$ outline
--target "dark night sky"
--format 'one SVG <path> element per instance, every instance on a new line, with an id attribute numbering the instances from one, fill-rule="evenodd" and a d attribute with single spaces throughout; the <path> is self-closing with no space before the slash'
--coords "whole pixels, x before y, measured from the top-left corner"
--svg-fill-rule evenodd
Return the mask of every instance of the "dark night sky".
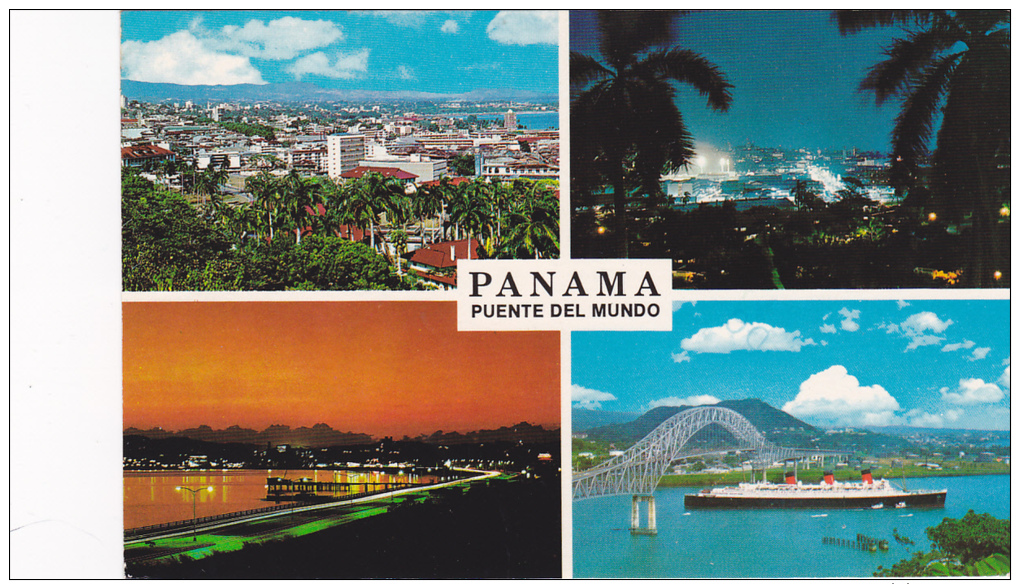
<path id="1" fill-rule="evenodd" d="M 734 86 L 732 107 L 728 113 L 712 112 L 692 88 L 681 89 L 679 103 L 681 111 L 697 142 L 707 142 L 718 149 L 750 141 L 761 146 L 824 148 L 851 148 L 887 152 L 898 104 L 895 100 L 877 108 L 873 95 L 860 92 L 857 87 L 869 67 L 881 59 L 883 46 L 902 32 L 894 28 L 876 29 L 841 37 L 829 11 L 708 11 L 685 14 L 675 22 L 675 44 L 699 53 L 718 66 Z M 571 11 L 570 49 L 597 57 L 596 20 L 593 12 Z"/>

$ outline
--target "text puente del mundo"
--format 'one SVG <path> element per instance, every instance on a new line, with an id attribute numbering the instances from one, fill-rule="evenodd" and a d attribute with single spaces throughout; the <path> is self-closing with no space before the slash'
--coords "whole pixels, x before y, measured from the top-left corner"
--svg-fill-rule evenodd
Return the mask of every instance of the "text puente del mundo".
<path id="1" fill-rule="evenodd" d="M 764 469 L 775 462 L 794 460 L 809 454 L 842 455 L 846 453 L 805 450 L 782 447 L 769 442 L 760 431 L 740 413 L 725 407 L 704 406 L 688 409 L 669 418 L 622 454 L 588 470 L 574 473 L 572 484 L 574 500 L 613 495 L 632 494 L 631 531 L 636 534 L 656 534 L 654 491 L 662 477 L 668 473 L 674 461 L 685 458 L 725 453 L 734 449 L 751 454 L 752 467 Z M 714 425 L 730 435 L 736 443 L 720 449 L 717 442 L 691 441 L 696 434 Z M 640 503 L 648 503 L 648 527 L 640 528 Z"/>

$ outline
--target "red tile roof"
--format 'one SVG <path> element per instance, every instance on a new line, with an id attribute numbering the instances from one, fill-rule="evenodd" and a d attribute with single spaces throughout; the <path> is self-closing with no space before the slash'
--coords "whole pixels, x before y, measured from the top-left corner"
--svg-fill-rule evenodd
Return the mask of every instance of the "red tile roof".
<path id="1" fill-rule="evenodd" d="M 377 173 L 388 178 L 392 177 L 402 180 L 413 180 L 418 178 L 418 175 L 407 172 L 397 168 L 389 167 L 358 166 L 352 170 L 342 173 L 340 178 L 360 178 L 369 173 Z"/>
<path id="2" fill-rule="evenodd" d="M 410 262 L 424 265 L 434 269 L 456 267 L 458 259 L 467 259 L 469 240 L 463 240 L 449 241 L 433 243 L 417 249 L 410 258 Z M 470 258 L 478 259 L 479 242 L 474 238 L 470 239 L 472 253 Z"/>
<path id="3" fill-rule="evenodd" d="M 121 148 L 122 154 L 122 159 L 142 159 L 169 156 L 176 156 L 172 151 L 150 144 L 130 146 Z"/>

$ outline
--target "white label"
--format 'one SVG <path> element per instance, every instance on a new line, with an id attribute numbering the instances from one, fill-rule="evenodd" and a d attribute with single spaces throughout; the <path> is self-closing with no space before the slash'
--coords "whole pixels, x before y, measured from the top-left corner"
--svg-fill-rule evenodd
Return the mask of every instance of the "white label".
<path id="1" fill-rule="evenodd" d="M 670 260 L 591 259 L 587 260 L 462 260 L 457 267 L 458 331 L 533 330 L 672 330 L 672 312 L 669 298 L 672 284 Z"/>

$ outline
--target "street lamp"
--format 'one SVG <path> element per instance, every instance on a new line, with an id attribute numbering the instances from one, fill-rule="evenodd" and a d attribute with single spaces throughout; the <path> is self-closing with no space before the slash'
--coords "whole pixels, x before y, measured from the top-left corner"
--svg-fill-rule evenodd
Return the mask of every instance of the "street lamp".
<path id="1" fill-rule="evenodd" d="M 212 492 L 214 487 L 210 486 L 200 489 L 194 489 L 187 487 L 178 486 L 174 488 L 177 491 L 187 491 L 192 494 L 193 502 L 193 542 L 197 541 L 197 519 L 196 512 L 197 494 L 203 491 Z"/>

